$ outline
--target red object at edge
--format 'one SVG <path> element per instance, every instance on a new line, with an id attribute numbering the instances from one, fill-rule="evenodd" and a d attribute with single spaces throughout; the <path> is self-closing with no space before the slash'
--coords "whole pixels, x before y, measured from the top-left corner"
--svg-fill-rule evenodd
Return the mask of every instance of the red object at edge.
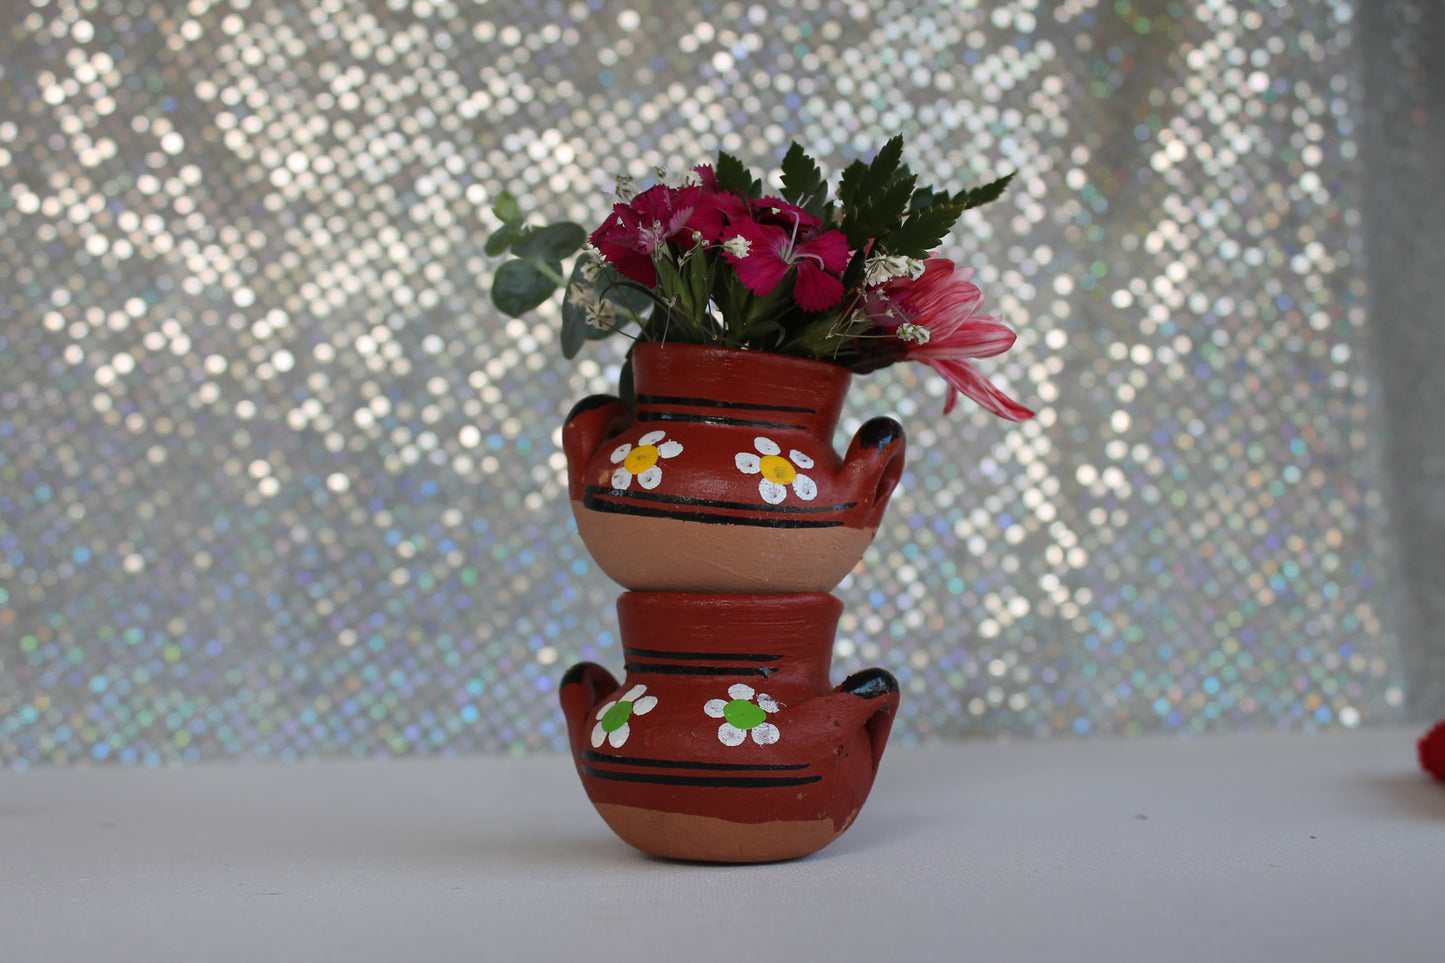
<path id="1" fill-rule="evenodd" d="M 1424 770 L 1438 780 L 1445 782 L 1445 721 L 1441 721 L 1421 738 L 1418 745 L 1420 762 Z"/>

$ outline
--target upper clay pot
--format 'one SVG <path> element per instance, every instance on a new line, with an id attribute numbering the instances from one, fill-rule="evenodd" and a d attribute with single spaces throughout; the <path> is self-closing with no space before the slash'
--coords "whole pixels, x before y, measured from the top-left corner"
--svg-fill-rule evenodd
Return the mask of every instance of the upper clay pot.
<path id="1" fill-rule="evenodd" d="M 579 403 L 568 417 L 563 434 L 571 502 L 582 539 L 601 568 L 625 588 L 636 591 L 786 593 L 831 590 L 854 567 L 871 541 L 903 467 L 904 435 L 895 420 L 877 417 L 861 426 L 842 458 L 832 448 L 832 438 L 851 375 L 837 365 L 774 354 L 698 345 L 642 343 L 633 350 L 636 412 L 614 398 L 596 395 Z"/>

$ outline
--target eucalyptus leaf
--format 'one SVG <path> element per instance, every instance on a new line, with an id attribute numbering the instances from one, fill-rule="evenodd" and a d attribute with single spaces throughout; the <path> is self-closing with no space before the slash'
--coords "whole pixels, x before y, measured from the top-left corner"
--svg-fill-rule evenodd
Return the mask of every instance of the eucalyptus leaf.
<path id="1" fill-rule="evenodd" d="M 620 304 L 624 305 L 640 318 L 646 312 L 650 311 L 656 304 L 653 294 L 639 284 L 627 279 L 609 265 L 604 267 L 599 284 L 603 286 L 606 295 Z"/>
<path id="2" fill-rule="evenodd" d="M 577 251 L 587 240 L 587 232 L 581 226 L 571 222 L 562 222 L 530 230 L 512 245 L 512 251 L 519 257 L 543 261 L 548 263 L 559 262 Z"/>
<path id="3" fill-rule="evenodd" d="M 572 291 L 579 286 L 595 298 L 599 292 L 581 276 L 581 263 L 574 269 L 563 303 L 560 342 L 564 357 L 569 360 L 575 357 L 586 341 L 602 339 L 614 332 L 616 327 L 603 329 L 595 327 L 587 322 L 587 304 L 573 298 Z"/>
<path id="4" fill-rule="evenodd" d="M 492 300 L 496 307 L 511 317 L 519 317 L 545 302 L 557 288 L 556 282 L 528 261 L 513 259 L 502 264 L 494 275 L 491 292 Z M 555 273 L 560 274 L 560 263 L 552 268 Z"/>
<path id="5" fill-rule="evenodd" d="M 507 221 L 497 230 L 490 235 L 485 243 L 484 250 L 488 256 L 497 256 L 505 252 L 522 237 L 524 232 L 520 222 Z"/>
<path id="6" fill-rule="evenodd" d="M 585 342 L 604 335 L 609 332 L 603 332 L 587 323 L 585 306 L 574 302 L 570 296 L 564 299 L 560 337 L 560 344 L 564 358 L 570 360 L 576 357 Z"/>
<path id="7" fill-rule="evenodd" d="M 515 196 L 505 191 L 498 195 L 492 212 L 505 223 L 519 222 L 521 218 L 518 202 Z"/>
<path id="8" fill-rule="evenodd" d="M 633 282 L 628 281 L 609 264 L 603 263 L 597 282 L 589 282 L 584 273 L 590 262 L 585 256 L 578 259 L 571 274 L 562 308 L 561 347 L 565 358 L 573 359 L 587 341 L 600 340 L 616 332 L 632 320 L 640 320 L 644 312 L 655 306 L 651 295 Z M 577 288 L 587 291 L 591 297 L 605 297 L 619 307 L 617 324 L 607 328 L 598 328 L 586 322 L 586 304 L 573 299 L 571 292 Z"/>

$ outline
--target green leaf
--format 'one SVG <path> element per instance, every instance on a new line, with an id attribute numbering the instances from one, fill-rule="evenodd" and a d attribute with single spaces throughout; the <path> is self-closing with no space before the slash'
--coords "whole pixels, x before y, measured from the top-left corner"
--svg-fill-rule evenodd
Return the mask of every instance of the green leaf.
<path id="1" fill-rule="evenodd" d="M 587 240 L 587 232 L 581 226 L 571 222 L 561 222 L 528 231 L 512 245 L 512 251 L 519 257 L 551 263 L 558 262 L 576 252 Z"/>
<path id="2" fill-rule="evenodd" d="M 867 203 L 870 196 L 881 190 L 892 181 L 899 172 L 903 140 L 900 134 L 889 140 L 878 152 L 870 163 L 865 164 L 860 160 L 856 160 L 846 168 L 840 180 L 840 197 L 846 210 Z"/>
<path id="3" fill-rule="evenodd" d="M 827 185 L 817 164 L 798 143 L 793 142 L 782 162 L 782 195 L 783 199 L 802 208 L 814 216 L 821 217 L 824 208 L 828 201 Z"/>
<path id="4" fill-rule="evenodd" d="M 493 213 L 506 224 L 522 220 L 516 197 L 509 192 L 504 191 L 498 196 L 493 208 Z"/>
<path id="5" fill-rule="evenodd" d="M 841 227 L 854 249 L 865 246 L 870 239 L 884 236 L 898 229 L 901 224 L 911 198 L 916 177 L 910 173 L 866 194 L 851 210 L 847 209 Z"/>
<path id="6" fill-rule="evenodd" d="M 761 350 L 775 350 L 783 341 L 788 331 L 779 321 L 770 319 L 749 328 L 748 335 L 749 343 L 755 345 Z"/>
<path id="7" fill-rule="evenodd" d="M 856 250 L 847 267 L 842 278 L 845 288 L 851 290 L 862 284 L 866 274 L 866 265 L 867 255 L 864 249 L 860 247 Z"/>
<path id="8" fill-rule="evenodd" d="M 929 206 L 913 212 L 899 227 L 880 238 L 878 246 L 892 254 L 915 258 L 923 258 L 945 238 L 965 209 L 962 204 L 948 203 L 934 203 Z"/>
<path id="9" fill-rule="evenodd" d="M 494 275 L 491 292 L 492 300 L 496 307 L 511 317 L 519 317 L 543 303 L 557 288 L 556 282 L 527 260 L 512 259 L 502 264 Z M 560 275 L 560 263 L 552 267 Z"/>
<path id="10" fill-rule="evenodd" d="M 740 160 L 720 150 L 715 168 L 719 190 L 736 192 L 749 197 L 757 197 L 761 192 L 761 182 L 753 177 L 751 173 Z"/>
<path id="11" fill-rule="evenodd" d="M 840 177 L 838 192 L 839 199 L 845 210 L 852 207 L 859 191 L 859 185 L 867 173 L 867 165 L 860 160 L 854 160 L 845 168 Z"/>
<path id="12" fill-rule="evenodd" d="M 917 177 L 900 161 L 904 138 L 900 135 L 889 140 L 868 165 L 855 161 L 844 173 L 839 189 L 845 213 L 841 228 L 854 248 L 866 246 L 869 240 L 888 234 L 899 227 L 912 199 Z"/>
<path id="13" fill-rule="evenodd" d="M 923 186 L 915 191 L 909 205 L 910 212 L 920 211 L 929 207 L 936 203 L 947 202 L 951 200 L 951 196 L 946 192 L 938 192 Z"/>
<path id="14" fill-rule="evenodd" d="M 639 284 L 625 278 L 610 265 L 605 265 L 599 284 L 602 294 L 623 306 L 639 318 L 656 306 L 655 297 L 650 291 Z"/>
<path id="15" fill-rule="evenodd" d="M 524 233 L 520 222 L 504 222 L 502 226 L 488 237 L 484 249 L 485 253 L 490 256 L 497 256 L 507 251 Z"/>
<path id="16" fill-rule="evenodd" d="M 594 297 L 596 293 L 582 275 L 587 258 L 579 258 L 564 294 L 560 343 L 564 358 L 570 360 L 576 356 L 586 341 L 598 339 L 610 333 L 589 325 L 586 320 L 586 304 L 574 299 L 573 292 L 580 285 Z"/>
<path id="17" fill-rule="evenodd" d="M 954 196 L 955 203 L 962 203 L 964 210 L 972 209 L 995 200 L 1001 196 L 1016 172 L 1010 173 L 987 184 L 969 190 L 961 191 Z"/>

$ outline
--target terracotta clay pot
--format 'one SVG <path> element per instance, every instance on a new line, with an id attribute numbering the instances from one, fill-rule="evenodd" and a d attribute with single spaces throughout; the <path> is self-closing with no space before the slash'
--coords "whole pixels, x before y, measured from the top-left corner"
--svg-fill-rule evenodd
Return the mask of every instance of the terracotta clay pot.
<path id="1" fill-rule="evenodd" d="M 827 363 L 760 352 L 697 345 L 647 343 L 636 345 L 633 357 L 637 402 L 635 414 L 613 397 L 595 396 L 577 404 L 563 428 L 571 502 L 581 537 L 602 570 L 628 590 L 756 593 L 830 591 L 856 564 L 871 541 L 902 470 L 905 443 L 902 428 L 891 418 L 875 418 L 861 426 L 842 458 L 832 449 L 832 438 L 851 375 L 846 369 Z"/>
<path id="2" fill-rule="evenodd" d="M 563 678 L 560 694 L 577 768 L 589 798 L 613 831 L 632 846 L 657 856 L 720 862 L 761 862 L 805 856 L 835 840 L 854 820 L 873 782 L 899 700 L 895 679 L 881 668 L 857 673 L 834 690 L 827 681 L 832 645 L 842 603 L 828 593 L 714 594 L 632 592 L 617 602 L 627 672 L 620 686 L 608 671 L 590 662 L 574 666 Z"/>

